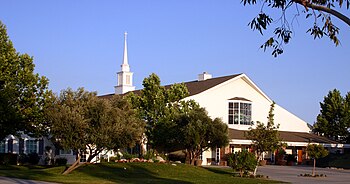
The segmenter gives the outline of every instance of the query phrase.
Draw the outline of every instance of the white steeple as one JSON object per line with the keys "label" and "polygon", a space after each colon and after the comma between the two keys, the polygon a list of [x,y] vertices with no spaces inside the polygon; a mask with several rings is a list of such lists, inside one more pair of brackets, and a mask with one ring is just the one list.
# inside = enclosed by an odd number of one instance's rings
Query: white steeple
{"label": "white steeple", "polygon": [[122,70],[120,71],[124,71],[129,72],[130,70],[130,68],[128,62],[127,46],[127,32],[125,32],[124,35],[124,49],[123,58],[123,62],[121,66]]}
{"label": "white steeple", "polygon": [[131,85],[133,84],[133,74],[134,73],[130,72],[130,67],[128,63],[127,46],[127,34],[125,31],[124,36],[124,46],[123,61],[121,67],[121,71],[117,73],[118,83],[116,87],[115,85],[115,94],[123,94],[130,91],[134,91],[135,90],[135,86]]}

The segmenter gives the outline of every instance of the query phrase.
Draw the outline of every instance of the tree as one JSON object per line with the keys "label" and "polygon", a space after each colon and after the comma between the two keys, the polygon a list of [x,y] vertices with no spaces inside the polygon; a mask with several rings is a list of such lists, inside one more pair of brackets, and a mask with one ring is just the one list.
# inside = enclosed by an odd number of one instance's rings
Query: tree
{"label": "tree", "polygon": [[245,150],[243,150],[243,151],[235,153],[232,153],[228,155],[228,162],[229,166],[235,170],[238,170],[240,173],[240,177],[243,177],[244,173],[248,171],[252,171],[254,170],[256,166],[257,160],[254,154]]}
{"label": "tree", "polygon": [[167,117],[172,116],[173,111],[173,107],[179,104],[181,99],[185,98],[189,94],[187,88],[184,84],[175,84],[167,88],[160,85],[160,78],[156,74],[152,73],[149,77],[143,80],[143,88],[139,94],[130,93],[128,97],[134,109],[136,109],[141,119],[146,121],[146,133],[148,144],[153,145],[154,134],[155,128],[153,128],[164,121],[161,120],[170,119]]}
{"label": "tree", "polygon": [[115,96],[110,100],[98,98],[95,93],[85,91],[82,87],[76,91],[72,91],[71,89],[63,90],[59,96],[54,98],[55,100],[51,107],[47,109],[47,115],[50,125],[50,132],[52,135],[54,140],[64,149],[72,149],[76,154],[76,161],[63,174],[67,174],[82,165],[80,162],[81,155],[88,153],[87,164],[104,150],[116,150],[120,148],[132,147],[135,143],[140,141],[144,126],[143,122],[139,119],[131,108],[128,102],[119,96]]}
{"label": "tree", "polygon": [[[314,39],[323,37],[324,36],[329,37],[332,42],[337,46],[338,46],[340,42],[338,38],[339,28],[333,24],[332,17],[334,16],[350,26],[350,19],[346,15],[339,12],[339,10],[344,9],[348,10],[350,6],[350,0],[278,0],[263,0],[259,1],[255,0],[242,0],[244,6],[247,5],[254,5],[258,2],[262,3],[260,12],[249,24],[251,29],[257,30],[262,34],[274,20],[269,14],[265,13],[267,9],[276,10],[280,10],[280,17],[277,18],[277,22],[281,24],[275,28],[273,37],[269,38],[261,47],[265,50],[269,47],[273,49],[272,54],[275,57],[283,53],[283,45],[288,44],[292,36],[293,24],[294,19],[301,15],[300,14],[299,8],[301,8],[307,19],[313,19],[313,24],[307,31]],[[288,15],[291,9],[295,12],[293,15]]]}
{"label": "tree", "polygon": [[307,147],[306,151],[307,151],[308,156],[314,160],[313,170],[312,172],[312,176],[315,176],[315,169],[316,163],[316,159],[322,158],[328,155],[328,151],[321,145],[313,144],[309,144]]}
{"label": "tree", "polygon": [[[246,138],[252,141],[252,146],[255,151],[258,158],[258,162],[263,159],[263,153],[269,151],[273,152],[274,151],[283,146],[280,139],[279,135],[278,130],[279,125],[275,126],[274,123],[274,114],[273,114],[275,102],[273,102],[270,107],[267,124],[266,126],[262,123],[258,121],[256,126],[255,129],[251,128],[250,129],[246,134]],[[258,163],[257,163],[254,171],[254,175],[256,174]]]}
{"label": "tree", "polygon": [[26,54],[21,54],[17,52],[7,34],[5,25],[0,20],[0,73],[1,71],[0,80],[0,141],[10,134],[14,135],[18,135],[20,131],[35,136],[43,134],[47,129],[44,118],[44,114],[43,110],[48,102],[48,98],[51,93],[47,88],[48,86],[48,79],[42,75],[40,78],[39,74],[34,73],[34,69],[33,58]]}
{"label": "tree", "polygon": [[195,165],[195,160],[197,160],[201,153],[208,150],[210,148],[214,149],[218,147],[220,148],[228,144],[228,126],[223,123],[221,119],[217,118],[213,120],[208,116],[204,108],[199,108],[198,104],[197,108],[193,108],[187,113],[181,113],[175,117],[174,121],[176,125],[174,129],[177,133],[177,144],[184,150],[191,165]]}
{"label": "tree", "polygon": [[324,135],[324,136],[336,141],[345,142],[349,136],[350,120],[350,92],[343,98],[338,90],[334,89],[333,91],[329,91],[328,95],[324,97],[323,104],[321,101],[320,106],[321,108],[320,113],[317,117],[317,121],[314,125],[313,131],[320,134]]}

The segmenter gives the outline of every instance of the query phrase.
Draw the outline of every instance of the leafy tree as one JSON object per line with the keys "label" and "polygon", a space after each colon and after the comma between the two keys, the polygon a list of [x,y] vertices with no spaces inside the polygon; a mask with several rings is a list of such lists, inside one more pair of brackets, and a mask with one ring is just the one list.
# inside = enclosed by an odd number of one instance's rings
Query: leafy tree
{"label": "leafy tree", "polygon": [[128,102],[118,95],[109,100],[98,98],[95,93],[85,91],[82,87],[75,91],[70,90],[72,89],[63,90],[59,96],[55,98],[53,105],[47,109],[47,114],[50,125],[50,130],[54,140],[65,149],[73,149],[76,153],[76,161],[64,173],[66,175],[83,164],[80,164],[80,159],[83,154],[88,154],[87,163],[104,150],[109,150],[129,147],[133,146],[136,142],[140,141],[144,126],[143,122],[139,119],[131,108]]}
{"label": "leafy tree", "polygon": [[[350,19],[343,13],[338,12],[345,9],[348,10],[350,6],[350,0],[263,0],[259,1],[255,0],[242,0],[244,6],[247,5],[254,5],[258,2],[262,3],[260,12],[249,24],[251,29],[257,30],[262,34],[274,20],[269,14],[266,13],[267,9],[271,9],[271,12],[275,12],[272,10],[277,10],[280,12],[280,16],[275,19],[279,26],[276,27],[274,31],[274,36],[268,39],[261,47],[265,50],[269,47],[273,49],[272,55],[275,57],[283,53],[283,45],[288,43],[292,37],[293,23],[294,19],[301,15],[300,10],[306,19],[312,19],[312,25],[307,31],[314,39],[323,37],[324,36],[328,37],[337,47],[340,42],[338,38],[339,28],[333,24],[332,17],[334,16],[350,26]],[[289,14],[294,11],[294,13]]]}
{"label": "leafy tree", "polygon": [[321,101],[320,106],[321,108],[320,113],[317,117],[317,121],[314,125],[314,132],[322,134],[327,137],[333,140],[337,141],[346,142],[347,137],[349,136],[350,120],[350,92],[343,98],[338,90],[334,89],[334,90],[329,92],[327,96],[324,97],[323,104]]}
{"label": "leafy tree", "polygon": [[174,106],[178,106],[179,101],[189,95],[189,93],[186,86],[183,84],[175,84],[167,88],[166,88],[160,84],[160,78],[156,74],[152,73],[149,77],[144,79],[143,84],[143,88],[139,94],[130,93],[128,97],[134,109],[136,109],[141,119],[146,121],[146,128],[147,144],[153,145],[154,134],[155,128],[159,123],[163,123],[162,120],[169,119],[168,117],[172,115]]}
{"label": "leafy tree", "polygon": [[[273,102],[270,107],[268,118],[268,121],[266,126],[262,123],[258,121],[256,126],[255,129],[251,128],[250,129],[246,134],[246,138],[252,141],[252,145],[255,151],[258,158],[258,162],[263,159],[263,153],[266,152],[270,151],[272,152],[278,149],[283,146],[280,139],[279,135],[278,130],[279,125],[275,126],[274,123],[274,114],[273,114],[275,102]],[[254,176],[255,175],[257,170],[258,164],[256,164],[256,168],[254,172]]]}
{"label": "leafy tree", "polygon": [[8,134],[17,135],[20,131],[35,136],[44,133],[47,128],[45,123],[43,111],[49,99],[48,98],[51,92],[47,89],[48,85],[48,79],[38,74],[34,73],[34,69],[33,58],[26,54],[21,54],[17,52],[7,34],[5,25],[0,20],[0,73],[1,71],[0,80],[0,140],[3,140]]}
{"label": "leafy tree", "polygon": [[228,155],[228,163],[230,167],[237,171],[238,170],[240,174],[240,177],[243,177],[244,173],[248,171],[252,171],[255,169],[257,162],[257,160],[254,154],[245,150],[243,150],[243,151],[235,153],[232,153]]}
{"label": "leafy tree", "polygon": [[200,108],[197,106],[191,110],[187,113],[181,113],[175,117],[174,121],[176,125],[173,129],[177,134],[177,144],[184,150],[189,160],[191,165],[194,165],[196,159],[197,160],[201,153],[211,148],[214,149],[217,147],[222,147],[228,145],[228,126],[220,120],[222,119],[216,118],[213,121],[208,115],[204,108]]}
{"label": "leafy tree", "polygon": [[315,176],[315,169],[316,163],[316,159],[322,158],[328,155],[328,151],[321,145],[313,144],[309,144],[307,147],[306,151],[307,151],[308,156],[314,160],[313,170],[312,172],[312,176]]}

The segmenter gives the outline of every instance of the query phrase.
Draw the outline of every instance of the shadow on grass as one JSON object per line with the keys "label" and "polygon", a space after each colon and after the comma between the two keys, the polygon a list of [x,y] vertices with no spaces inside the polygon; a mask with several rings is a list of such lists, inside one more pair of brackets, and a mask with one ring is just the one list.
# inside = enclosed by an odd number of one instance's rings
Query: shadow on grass
{"label": "shadow on grass", "polygon": [[23,166],[6,166],[6,169],[5,167],[1,169],[0,170],[0,176],[3,176],[13,178],[17,178],[35,180],[42,180],[43,177],[51,177],[56,175],[53,173],[51,173],[44,169],[47,167],[41,167]]}
{"label": "shadow on grass", "polygon": [[190,182],[174,179],[158,177],[160,176],[157,173],[153,172],[139,164],[112,164],[103,164],[87,165],[80,168],[75,172],[83,173],[90,176],[106,180],[111,182],[122,183],[129,183],[133,184],[140,183],[168,183],[172,184],[179,183],[184,184],[188,184],[192,182]]}
{"label": "shadow on grass", "polygon": [[211,167],[202,167],[205,169],[211,172],[218,174],[231,175],[231,177],[234,173],[232,169],[226,169]]}

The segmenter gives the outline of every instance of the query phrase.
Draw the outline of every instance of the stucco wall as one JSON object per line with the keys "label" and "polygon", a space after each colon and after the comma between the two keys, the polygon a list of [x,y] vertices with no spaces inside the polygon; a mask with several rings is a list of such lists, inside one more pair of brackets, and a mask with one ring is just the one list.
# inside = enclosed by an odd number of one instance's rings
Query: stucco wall
{"label": "stucco wall", "polygon": [[[251,101],[252,105],[252,121],[254,122],[258,121],[266,123],[267,119],[268,112],[270,108],[272,101],[261,91],[244,75],[241,77],[237,77],[205,91],[196,95],[191,96],[186,98],[185,100],[193,99],[197,102],[208,111],[209,116],[213,118],[221,118],[224,122],[228,124],[228,105],[229,99],[236,97],[242,97]],[[276,104],[274,112],[275,116],[275,124],[280,124],[279,130],[284,131],[309,132],[310,129],[308,128],[307,123],[302,120],[286,110]],[[248,130],[249,125],[229,125],[229,128],[244,130]]]}

